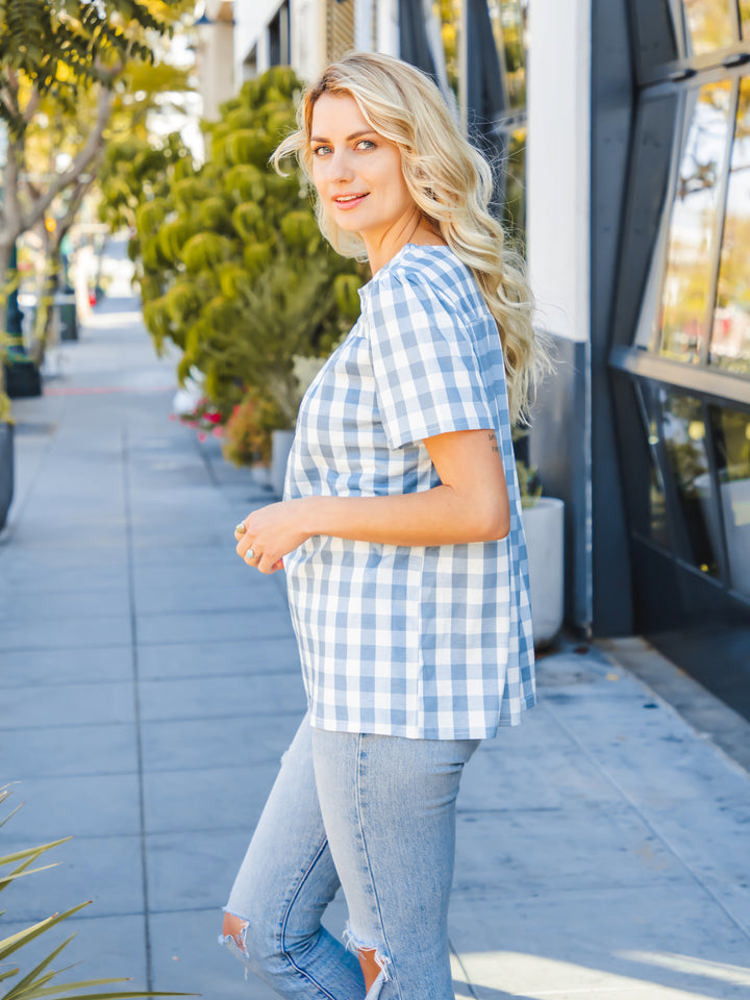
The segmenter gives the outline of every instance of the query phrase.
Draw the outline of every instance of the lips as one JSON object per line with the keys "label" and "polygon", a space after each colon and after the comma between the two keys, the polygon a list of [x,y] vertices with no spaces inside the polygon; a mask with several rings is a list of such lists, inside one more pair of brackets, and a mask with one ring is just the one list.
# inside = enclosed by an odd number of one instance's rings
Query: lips
{"label": "lips", "polygon": [[341,210],[349,210],[362,203],[362,202],[367,196],[368,192],[358,194],[336,195],[332,199],[337,208]]}

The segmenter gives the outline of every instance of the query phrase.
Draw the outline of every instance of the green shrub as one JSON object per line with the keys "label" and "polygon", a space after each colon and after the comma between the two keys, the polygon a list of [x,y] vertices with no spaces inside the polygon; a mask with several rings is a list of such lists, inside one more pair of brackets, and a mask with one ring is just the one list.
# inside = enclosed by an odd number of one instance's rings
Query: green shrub
{"label": "green shrub", "polygon": [[[146,162],[163,173],[142,189],[143,202],[135,214],[136,236],[132,245],[144,308],[144,320],[159,350],[170,339],[184,352],[177,369],[179,379],[198,369],[211,404],[227,419],[247,398],[274,406],[273,426],[293,427],[299,402],[299,388],[293,372],[293,356],[324,358],[360,312],[357,291],[365,276],[361,265],[339,256],[321,239],[305,185],[298,171],[281,178],[267,162],[280,139],[295,127],[294,108],[301,84],[290,69],[277,67],[244,85],[237,97],[223,105],[221,120],[205,127],[209,154],[204,164],[196,168],[187,152],[178,157],[175,137],[170,137],[169,156],[149,156]],[[239,445],[228,448],[234,462],[258,452]]]}

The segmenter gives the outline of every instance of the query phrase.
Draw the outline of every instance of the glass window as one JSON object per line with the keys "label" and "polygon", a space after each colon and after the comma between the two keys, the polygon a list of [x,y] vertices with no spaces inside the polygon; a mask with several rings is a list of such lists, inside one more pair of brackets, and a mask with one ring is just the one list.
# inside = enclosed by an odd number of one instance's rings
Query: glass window
{"label": "glass window", "polygon": [[498,187],[499,198],[502,202],[502,220],[509,237],[521,253],[525,253],[526,207],[526,144],[527,140],[526,105],[526,45],[528,0],[487,0],[487,8],[498,56],[498,64],[502,82],[504,111],[495,121],[493,130],[496,136],[503,166],[503,175]]}
{"label": "glass window", "polygon": [[750,279],[748,273],[748,264],[750,260],[750,75],[741,81],[737,112],[736,125],[730,168],[717,295],[714,313],[710,360],[721,367],[750,376]]}
{"label": "glass window", "polygon": [[731,586],[750,597],[750,414],[726,409],[712,408],[712,420],[718,467],[720,499],[727,545],[728,564]]}
{"label": "glass window", "polygon": [[503,225],[510,240],[519,251],[525,255],[526,212],[526,154],[527,128],[525,122],[510,130],[506,164]]}
{"label": "glass window", "polygon": [[639,520],[648,519],[639,526],[651,539],[666,548],[671,547],[666,509],[665,489],[659,461],[660,441],[658,412],[652,401],[653,395],[645,385],[641,390],[636,389],[638,403],[647,436],[650,464],[650,476],[647,484],[646,505]]}
{"label": "glass window", "polygon": [[528,6],[528,0],[488,0],[489,13],[496,45],[501,57],[507,106],[513,109],[526,109],[526,30]]}
{"label": "glass window", "polygon": [[732,44],[735,40],[733,19],[731,10],[734,0],[683,0],[687,31],[688,54],[700,55],[724,48]]}
{"label": "glass window", "polygon": [[442,65],[437,66],[437,72],[442,86],[446,86],[453,94],[457,103],[460,104],[459,80],[460,76],[460,36],[462,0],[433,0],[432,8],[434,18],[440,26],[440,32],[443,58]]}
{"label": "glass window", "polygon": [[713,508],[711,484],[705,437],[705,427],[702,406],[698,399],[658,388],[661,432],[675,495],[675,508],[680,514],[680,524],[674,527],[679,531],[681,554],[692,561],[701,571],[714,576],[718,575],[718,553],[721,543],[718,523]]}
{"label": "glass window", "polygon": [[714,271],[716,233],[720,206],[721,181],[725,163],[729,123],[730,81],[705,84],[697,93],[677,180],[677,187],[672,212],[660,321],[661,335],[660,353],[679,360],[693,362],[700,360],[707,332],[709,299]]}

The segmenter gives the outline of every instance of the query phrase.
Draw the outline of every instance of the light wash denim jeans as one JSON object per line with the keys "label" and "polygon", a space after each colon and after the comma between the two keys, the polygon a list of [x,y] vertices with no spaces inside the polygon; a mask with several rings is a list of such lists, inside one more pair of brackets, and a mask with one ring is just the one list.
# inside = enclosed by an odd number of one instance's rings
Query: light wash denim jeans
{"label": "light wash denim jeans", "polygon": [[[456,799],[462,770],[480,741],[419,740],[373,735],[329,732],[311,727],[306,716],[282,762],[281,768],[231,891],[226,911],[242,919],[242,947],[230,936],[219,938],[282,997],[322,1000],[453,1000],[446,921],[454,861]],[[341,884],[350,914],[344,945],[321,926],[321,917]],[[357,952],[373,948],[380,972],[367,994]]]}

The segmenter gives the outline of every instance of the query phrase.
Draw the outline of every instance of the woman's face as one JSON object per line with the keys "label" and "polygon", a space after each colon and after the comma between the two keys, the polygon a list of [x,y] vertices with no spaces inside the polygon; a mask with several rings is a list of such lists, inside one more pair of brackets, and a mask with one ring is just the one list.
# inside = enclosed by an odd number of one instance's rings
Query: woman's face
{"label": "woman's face", "polygon": [[364,118],[355,100],[347,95],[334,95],[323,93],[313,107],[311,145],[313,164],[313,180],[320,197],[330,216],[341,229],[360,234],[368,248],[381,246],[389,236],[397,239],[418,211],[402,174],[400,153],[397,146],[372,130]]}

